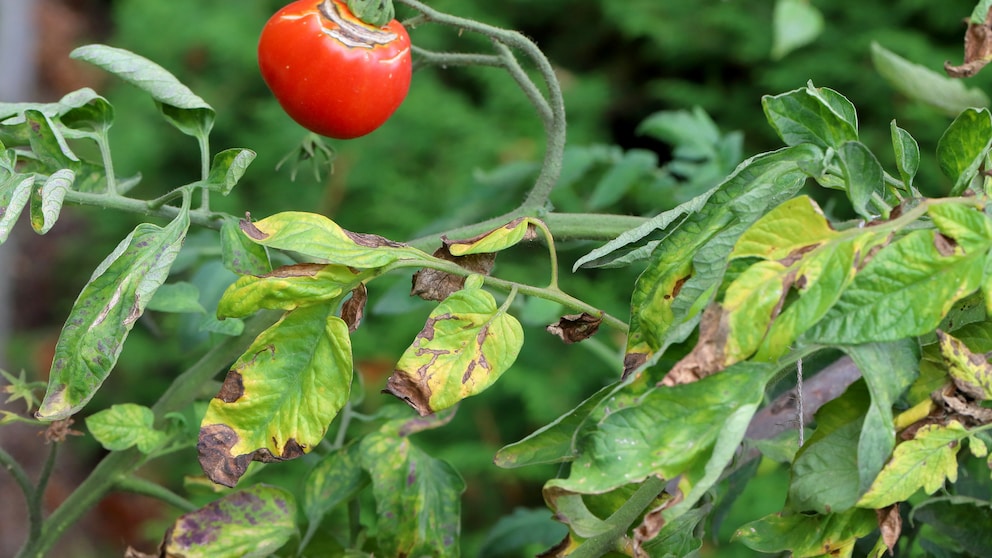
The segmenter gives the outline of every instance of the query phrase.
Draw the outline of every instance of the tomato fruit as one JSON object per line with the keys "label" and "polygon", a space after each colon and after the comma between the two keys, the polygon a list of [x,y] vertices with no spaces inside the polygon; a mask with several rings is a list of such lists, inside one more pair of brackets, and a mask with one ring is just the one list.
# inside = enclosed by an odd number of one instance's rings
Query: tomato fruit
{"label": "tomato fruit", "polygon": [[262,77],[287,114],[304,127],[318,134],[339,139],[355,138],[367,134],[381,126],[398,108],[408,93],[412,71],[410,40],[405,28],[395,19],[380,28],[365,23],[354,16],[342,0],[298,0],[287,5],[274,14],[263,28],[258,45],[258,62]]}

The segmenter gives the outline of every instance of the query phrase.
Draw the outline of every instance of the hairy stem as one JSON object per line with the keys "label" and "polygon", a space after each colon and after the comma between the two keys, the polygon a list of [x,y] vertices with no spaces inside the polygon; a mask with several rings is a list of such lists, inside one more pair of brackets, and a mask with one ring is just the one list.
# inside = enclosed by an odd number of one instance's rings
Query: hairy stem
{"label": "hairy stem", "polygon": [[7,452],[0,448],[0,465],[9,472],[13,476],[16,483],[24,495],[28,511],[29,526],[28,541],[37,539],[40,533],[42,520],[39,499],[36,495],[36,491],[30,479],[21,465]]}
{"label": "hairy stem", "polygon": [[597,558],[616,550],[631,529],[633,524],[658,497],[665,488],[666,481],[656,476],[651,476],[646,479],[629,499],[615,512],[606,521],[612,528],[585,541],[568,556],[572,558]]}
{"label": "hairy stem", "polygon": [[[153,217],[159,217],[171,220],[175,218],[181,210],[179,207],[166,205],[159,207],[153,207],[152,202],[119,196],[115,196],[75,191],[67,191],[65,199],[66,203],[99,207],[105,209],[111,209]],[[221,225],[224,214],[205,211],[199,209],[189,212],[191,223],[207,228],[219,230]]]}

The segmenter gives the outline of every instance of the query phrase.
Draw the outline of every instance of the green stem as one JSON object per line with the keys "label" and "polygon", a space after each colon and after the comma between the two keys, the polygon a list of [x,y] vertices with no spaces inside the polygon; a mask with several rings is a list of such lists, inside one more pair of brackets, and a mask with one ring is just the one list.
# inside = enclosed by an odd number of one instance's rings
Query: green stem
{"label": "green stem", "polygon": [[[168,205],[156,208],[151,207],[149,201],[134,199],[125,197],[74,191],[66,192],[65,202],[75,204],[99,207],[105,209],[112,209],[147,216],[164,218],[170,220],[174,219],[182,209],[178,207]],[[189,212],[191,223],[207,228],[219,230],[222,223],[223,214],[210,212],[199,209]]]}
{"label": "green stem", "polygon": [[[110,453],[94,469],[91,473],[50,516],[43,526],[39,536],[28,540],[18,554],[19,558],[43,558],[66,529],[75,522],[120,482],[145,463],[145,457],[136,448]],[[244,335],[229,338],[209,351],[193,366],[176,378],[152,408],[161,423],[165,414],[182,409],[196,398],[202,384],[209,380],[239,357],[245,351],[256,336],[273,323],[279,314],[274,312],[263,312],[245,321]]]}
{"label": "green stem", "polygon": [[504,61],[502,57],[495,55],[468,53],[445,53],[432,51],[416,46],[412,46],[412,51],[417,57],[414,63],[414,69],[418,69],[425,66],[437,66],[442,68],[462,66],[473,66],[504,67]]}
{"label": "green stem", "polygon": [[546,128],[554,126],[555,115],[551,106],[527,74],[511,51],[504,43],[494,39],[493,41],[504,67],[517,83],[539,114]]}
{"label": "green stem", "polygon": [[130,476],[120,479],[116,484],[117,488],[124,491],[151,497],[167,503],[180,510],[187,513],[199,509],[196,505],[161,485],[138,477]]}
{"label": "green stem", "polygon": [[[32,506],[38,510],[39,519],[41,519],[42,500],[50,479],[53,472],[60,443],[54,441],[50,443],[50,448],[41,472],[38,479],[33,498]],[[38,526],[38,532],[35,536],[40,534],[41,525],[40,520]]]}
{"label": "green stem", "polygon": [[117,183],[112,161],[112,157],[108,138],[105,131],[94,138],[99,147],[105,171],[107,183],[107,193],[112,196],[118,196],[122,192],[118,192]]}
{"label": "green stem", "polygon": [[25,498],[28,510],[29,530],[27,541],[36,540],[40,534],[42,522],[42,517],[40,503],[40,498],[36,496],[36,491],[30,479],[21,465],[7,452],[0,448],[0,466],[10,472]]}
{"label": "green stem", "polygon": [[656,500],[667,482],[658,477],[652,476],[645,480],[630,498],[615,512],[606,521],[612,528],[585,541],[570,554],[570,558],[598,558],[618,549],[635,521],[643,514],[650,504]]}
{"label": "green stem", "polygon": [[558,284],[559,276],[559,265],[556,246],[554,237],[547,225],[542,221],[533,219],[532,223],[541,231],[545,238],[549,251],[549,257],[551,268],[551,276],[548,289],[553,290],[559,290]]}
{"label": "green stem", "polygon": [[343,447],[345,441],[348,428],[349,428],[352,416],[351,405],[349,401],[343,408],[341,414],[341,421],[332,446],[335,451]]}
{"label": "green stem", "polygon": [[[206,134],[201,134],[197,136],[201,154],[201,180],[206,182],[209,176],[210,168],[210,159],[209,136]],[[199,210],[206,212],[210,211],[210,189],[205,187],[202,190],[201,204]]]}

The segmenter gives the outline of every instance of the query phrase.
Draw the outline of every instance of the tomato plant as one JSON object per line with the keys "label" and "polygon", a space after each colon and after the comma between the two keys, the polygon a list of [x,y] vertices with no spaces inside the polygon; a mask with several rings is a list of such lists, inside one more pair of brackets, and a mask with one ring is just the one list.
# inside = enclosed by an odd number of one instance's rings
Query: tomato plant
{"label": "tomato plant", "polygon": [[357,18],[342,0],[298,0],[282,8],[264,26],[258,45],[259,67],[263,78],[285,111],[299,124],[316,133],[333,138],[348,139],[366,135],[381,126],[398,108],[408,93],[412,72],[410,38],[404,27],[395,19],[380,29]]}

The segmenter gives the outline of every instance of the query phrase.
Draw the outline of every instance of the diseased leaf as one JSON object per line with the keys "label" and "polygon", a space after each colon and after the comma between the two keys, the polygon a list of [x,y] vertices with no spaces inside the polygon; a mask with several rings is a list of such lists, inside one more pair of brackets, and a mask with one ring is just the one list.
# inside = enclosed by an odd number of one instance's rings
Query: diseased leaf
{"label": "diseased leaf", "polygon": [[905,59],[874,42],[871,46],[872,61],[877,71],[893,88],[912,99],[918,100],[934,107],[949,116],[955,117],[962,111],[972,107],[987,107],[990,102],[988,96],[979,88],[968,88],[962,81],[949,78],[928,68]]}
{"label": "diseased leaf", "polygon": [[[426,267],[417,271],[413,277],[410,296],[416,296],[424,300],[441,302],[453,293],[462,289],[465,285],[466,279],[465,275],[449,273],[441,270]],[[452,262],[473,273],[481,275],[489,275],[495,265],[496,253],[490,252],[473,253],[462,256],[455,256],[449,250],[449,245],[445,241],[433,254],[434,258]]]}
{"label": "diseased leaf", "polygon": [[370,474],[379,522],[378,542],[384,556],[429,556],[437,558],[454,558],[459,555],[460,515],[460,496],[465,487],[464,482],[456,471],[446,462],[433,458],[412,444],[408,437],[398,437],[392,432],[381,431],[367,435],[360,443],[361,465]]}
{"label": "diseased leaf", "polygon": [[160,446],[166,440],[166,433],[155,429],[153,425],[155,417],[150,408],[134,404],[117,404],[96,413],[86,418],[86,424],[96,440],[106,449],[110,451],[120,451],[136,445],[142,453],[149,454]]}
{"label": "diseased leaf", "polygon": [[530,240],[536,237],[531,219],[527,218],[518,218],[504,226],[470,239],[452,240],[446,238],[442,239],[450,254],[454,256],[464,256],[472,254],[480,254],[498,252],[509,248],[524,240]]}
{"label": "diseased leaf", "polygon": [[350,339],[347,324],[332,314],[334,303],[299,308],[288,313],[275,324],[260,334],[229,371],[220,392],[211,402],[201,424],[198,447],[199,459],[206,475],[219,485],[234,486],[252,460],[269,462],[293,459],[307,453],[322,440],[329,424],[349,398],[353,371]]}
{"label": "diseased leaf", "polygon": [[765,95],[762,99],[762,105],[767,119],[786,145],[793,146],[809,143],[824,149],[828,148],[839,149],[846,142],[858,140],[857,117],[853,104],[840,94],[830,88],[816,88],[810,82],[807,87],[774,96]]}
{"label": "diseased leaf", "polygon": [[769,260],[784,260],[791,257],[795,258],[838,236],[825,217],[816,202],[804,195],[787,200],[764,215],[742,234],[736,243],[730,258],[756,257]]}
{"label": "diseased leaf", "polygon": [[559,321],[546,327],[546,331],[558,337],[566,344],[571,344],[580,342],[590,337],[596,333],[603,320],[601,316],[599,317],[593,316],[587,313],[564,315]]}
{"label": "diseased leaf", "polygon": [[24,114],[28,139],[31,149],[31,156],[39,161],[50,172],[63,168],[74,169],[78,167],[80,163],[79,159],[71,150],[64,136],[55,126],[50,118],[38,111],[28,110]]}
{"label": "diseased leaf", "polygon": [[329,263],[364,269],[381,267],[399,260],[429,261],[429,256],[423,252],[407,245],[391,241],[380,236],[346,231],[326,217],[312,213],[296,212],[283,212],[253,223],[245,220],[241,221],[241,230],[252,240],[261,245],[276,249],[296,252]]}
{"label": "diseased leaf", "polygon": [[481,277],[473,276],[463,290],[453,293],[433,311],[412,345],[404,352],[387,382],[387,392],[406,401],[422,416],[450,407],[465,398],[482,392],[495,382],[514,362],[523,343],[523,331],[518,321],[498,306],[493,296],[483,289]]}
{"label": "diseased leaf", "polygon": [[954,197],[965,191],[976,176],[992,145],[992,114],[986,108],[978,109],[969,108],[960,113],[944,133],[938,142],[937,151],[938,162],[942,171],[954,183],[949,194]]}
{"label": "diseased leaf", "polygon": [[215,155],[210,169],[206,183],[211,190],[216,190],[224,195],[228,195],[244,174],[256,155],[253,150],[236,148],[222,151]]}
{"label": "diseased leaf", "polygon": [[937,333],[940,351],[949,372],[958,389],[970,397],[979,401],[992,399],[992,367],[984,354],[973,353],[963,342],[938,329]]}
{"label": "diseased leaf", "polygon": [[281,267],[266,275],[241,277],[226,289],[218,304],[217,317],[221,319],[232,317],[245,317],[261,309],[291,310],[301,307],[322,304],[341,299],[363,282],[369,278],[369,273],[362,273],[342,265],[298,264]]}
{"label": "diseased leaf", "polygon": [[231,217],[226,217],[223,221],[220,232],[222,259],[224,266],[229,270],[240,275],[265,275],[273,270],[265,247],[252,241],[241,232],[238,219]]}
{"label": "diseased leaf", "polygon": [[57,343],[46,396],[36,415],[41,420],[52,421],[67,418],[79,410],[93,397],[116,363],[128,334],[157,290],[168,277],[170,267],[178,254],[190,223],[188,213],[184,212],[164,228],[146,223],[139,224],[99,266],[76,300]]}
{"label": "diseased leaf", "polygon": [[33,175],[13,175],[0,182],[0,244],[6,241],[17,219],[31,198],[35,179]]}
{"label": "diseased leaf", "polygon": [[967,431],[959,422],[952,420],[946,426],[938,425],[926,425],[917,430],[914,438],[897,445],[891,459],[872,484],[870,490],[856,503],[859,507],[879,509],[906,500],[920,489],[931,495],[947,481],[956,482],[958,470],[956,456],[960,447],[960,441],[967,437]]}
{"label": "diseased leaf", "polygon": [[769,554],[789,551],[794,558],[804,558],[824,556],[850,557],[856,540],[871,533],[877,526],[875,513],[871,510],[852,509],[842,513],[823,515],[811,515],[797,514],[789,515],[777,514],[771,515],[745,525],[736,531],[734,538],[756,551]]}
{"label": "diseased leaf", "polygon": [[303,483],[304,488],[302,507],[311,530],[316,529],[325,515],[338,505],[352,498],[368,484],[369,480],[362,469],[360,463],[361,456],[356,445],[352,445],[334,451],[323,458],[307,475]]}
{"label": "diseased leaf", "polygon": [[275,552],[297,534],[296,521],[296,504],[292,494],[284,489],[262,484],[258,484],[246,489],[231,493],[195,511],[180,516],[167,533],[163,542],[164,556],[189,558],[263,558]]}
{"label": "diseased leaf", "polygon": [[66,193],[71,189],[75,178],[75,173],[69,169],[61,169],[56,171],[46,179],[43,185],[36,185],[31,198],[31,223],[34,230],[40,234],[45,234],[53,227],[59,216]]}

